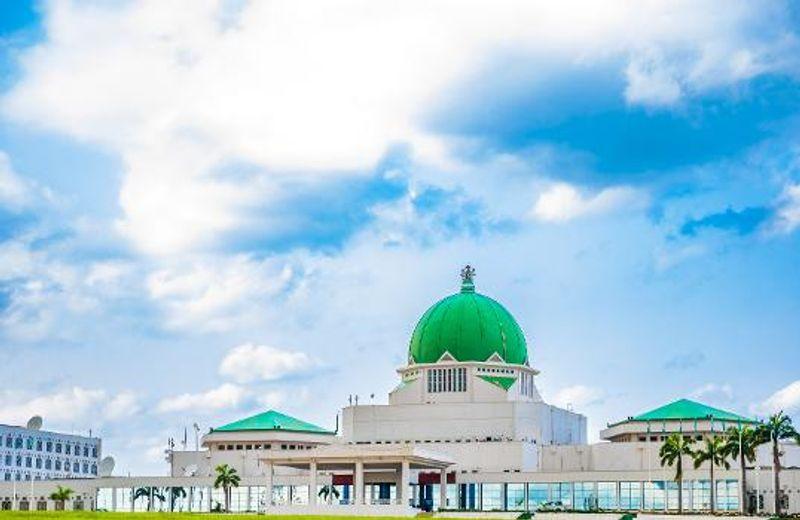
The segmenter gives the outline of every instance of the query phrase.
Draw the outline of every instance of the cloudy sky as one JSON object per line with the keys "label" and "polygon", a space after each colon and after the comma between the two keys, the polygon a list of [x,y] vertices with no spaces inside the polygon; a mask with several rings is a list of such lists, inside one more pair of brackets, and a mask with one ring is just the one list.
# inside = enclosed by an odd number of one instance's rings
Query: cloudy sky
{"label": "cloudy sky", "polygon": [[0,25],[0,422],[18,424],[36,412],[51,429],[100,433],[122,472],[163,473],[165,440],[197,422],[203,429],[272,407],[331,428],[349,393],[384,403],[417,319],[431,303],[457,289],[462,264],[476,265],[478,290],[502,301],[523,325],[544,398],[587,414],[593,439],[604,424],[684,396],[759,417],[781,408],[800,415],[800,14],[789,2],[700,1],[672,2],[391,1],[55,0],[4,5]]}

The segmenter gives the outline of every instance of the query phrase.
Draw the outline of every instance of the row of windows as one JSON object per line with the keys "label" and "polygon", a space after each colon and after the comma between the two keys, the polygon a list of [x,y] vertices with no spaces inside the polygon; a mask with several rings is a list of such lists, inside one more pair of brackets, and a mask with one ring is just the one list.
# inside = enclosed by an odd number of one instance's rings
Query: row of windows
{"label": "row of windows", "polygon": [[466,368],[461,367],[459,368],[439,368],[427,370],[427,389],[428,393],[454,392],[467,392],[467,387]]}
{"label": "row of windows", "polygon": [[[665,441],[667,439],[667,435],[650,435],[648,440],[651,442]],[[703,435],[683,435],[684,440],[689,441],[693,439],[699,441],[703,440]],[[649,436],[641,435],[637,437],[639,442],[647,442]]]}
{"label": "row of windows", "polygon": [[79,456],[89,457],[91,452],[91,457],[97,458],[97,446],[93,446],[85,445],[56,442],[49,440],[45,441],[31,437],[24,438],[7,435],[5,439],[5,448],[22,449],[60,453],[68,455],[73,454]]}
{"label": "row of windows", "polygon": [[534,378],[532,374],[522,371],[520,378],[520,393],[527,396],[532,397],[535,395]]}
{"label": "row of windows", "polygon": [[[678,509],[678,487],[675,481],[611,481],[607,482],[550,482],[494,484],[460,484],[456,490],[448,486],[448,506],[454,506],[456,499],[462,509],[499,510],[536,510],[545,503],[556,503],[568,510],[638,510],[661,511]],[[683,481],[683,509],[688,510],[710,510],[710,481],[706,480]],[[716,481],[716,508],[721,511],[735,511],[739,509],[738,481],[730,479]],[[437,498],[438,493],[432,495]]]}
{"label": "row of windows", "polygon": [[[409,444],[438,443],[466,443],[497,442],[510,441],[510,438],[495,437],[491,436],[487,436],[483,438],[431,439],[417,440],[397,440],[357,441],[351,444],[363,445],[378,444]],[[536,444],[536,439],[531,439],[530,442]],[[522,439],[522,441],[528,441],[527,437]]]}
{"label": "row of windows", "polygon": [[33,480],[37,481],[42,480],[58,479],[77,478],[75,474],[53,472],[49,473],[29,472],[16,472],[5,471],[0,472],[4,481],[28,481]]}
{"label": "row of windows", "polygon": [[55,459],[36,457],[17,455],[16,458],[8,453],[2,460],[7,468],[13,466],[20,467],[31,468],[60,471],[62,470],[69,472],[97,475],[97,465],[93,463],[73,461],[73,462],[65,460],[63,462],[59,459]]}
{"label": "row of windows", "polygon": [[315,447],[315,445],[275,444],[274,449],[272,444],[222,444],[218,445],[218,450],[226,451],[257,450],[269,450],[273,449],[290,450],[296,450],[311,449]]}

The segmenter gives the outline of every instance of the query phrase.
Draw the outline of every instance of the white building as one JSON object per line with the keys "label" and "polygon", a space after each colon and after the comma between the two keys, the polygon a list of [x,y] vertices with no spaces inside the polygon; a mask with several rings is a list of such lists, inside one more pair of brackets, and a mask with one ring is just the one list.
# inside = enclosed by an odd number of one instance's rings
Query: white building
{"label": "white building", "polygon": [[[460,292],[435,303],[421,318],[410,340],[407,364],[397,370],[399,381],[385,405],[350,405],[341,410],[342,432],[333,432],[271,410],[215,429],[203,437],[201,451],[172,451],[170,477],[102,478],[80,489],[89,507],[117,510],[209,510],[224,502],[221,491],[212,488],[214,468],[221,463],[234,467],[242,477],[241,486],[233,492],[232,509],[238,511],[357,514],[411,515],[420,509],[489,510],[535,510],[544,504],[576,510],[649,511],[662,512],[678,510],[678,484],[673,480],[674,469],[660,466],[658,450],[667,435],[676,432],[695,442],[753,422],[748,418],[683,399],[610,425],[600,433],[605,442],[587,444],[585,416],[544,403],[536,387],[537,368],[529,356],[525,336],[511,314],[499,303],[475,292],[472,268],[466,267]],[[769,512],[772,506],[772,457],[764,445],[755,463],[748,465],[746,503],[742,504],[739,467],[716,468],[714,487],[716,509],[725,511],[754,510]],[[684,461],[683,508],[696,512],[710,509],[712,488],[707,463],[696,469],[689,460]],[[785,511],[800,512],[800,450],[792,443],[783,445],[781,491]],[[0,505],[14,507],[5,487],[0,486]]]}
{"label": "white building", "polygon": [[49,479],[89,478],[97,476],[101,450],[101,442],[99,438],[39,430],[41,419],[35,416],[26,427],[20,426],[0,425],[0,480],[7,482]]}

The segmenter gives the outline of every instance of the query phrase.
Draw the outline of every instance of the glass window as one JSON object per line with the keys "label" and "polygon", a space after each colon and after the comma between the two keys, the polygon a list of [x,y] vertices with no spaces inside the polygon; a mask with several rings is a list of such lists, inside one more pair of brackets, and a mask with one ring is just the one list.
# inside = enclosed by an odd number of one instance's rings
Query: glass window
{"label": "glass window", "polygon": [[503,510],[502,489],[503,484],[490,484],[484,483],[482,486],[482,510],[486,511],[499,510]]}
{"label": "glass window", "polygon": [[36,450],[38,451],[42,451],[43,444],[41,440],[42,439],[40,439],[36,441]]}
{"label": "glass window", "polygon": [[41,469],[42,467],[42,460],[41,458],[37,458],[35,462],[35,466],[37,469]]}
{"label": "glass window", "polygon": [[33,450],[34,446],[34,440],[32,437],[28,437],[26,440],[26,449],[31,450]]}
{"label": "glass window", "polygon": [[593,482],[576,482],[574,485],[574,508],[577,510],[593,510],[597,508],[596,504],[595,485]]}
{"label": "glass window", "polygon": [[739,508],[739,488],[737,480],[726,479],[716,481],[716,505],[718,510],[723,511],[737,511]]}
{"label": "glass window", "polygon": [[549,483],[528,483],[528,510],[534,511],[543,503],[549,501],[548,493]]}
{"label": "glass window", "polygon": [[22,438],[16,438],[14,442],[14,447],[18,449],[22,449],[23,445],[23,441]]}
{"label": "glass window", "polygon": [[78,462],[75,462],[73,465],[73,472],[77,473],[80,471],[80,467]]}
{"label": "glass window", "polygon": [[94,446],[92,448],[92,457],[96,458],[97,456],[97,448],[98,447]]}
{"label": "glass window", "polygon": [[[71,453],[71,446],[70,444],[66,444],[65,447],[65,454],[70,455]],[[76,456],[77,454],[77,447],[76,449]]]}
{"label": "glass window", "polygon": [[16,460],[16,465],[17,467],[21,467],[23,464],[22,456],[21,455],[17,455]]}
{"label": "glass window", "polygon": [[521,483],[508,483],[506,490],[506,510],[525,510],[525,484]]}
{"label": "glass window", "polygon": [[597,507],[606,510],[614,510],[618,509],[617,490],[617,482],[597,482]]}
{"label": "glass window", "polygon": [[56,443],[55,448],[56,453],[61,453],[62,451],[62,444],[60,443]]}
{"label": "glass window", "polygon": [[642,491],[642,482],[634,482],[624,481],[620,483],[620,492],[619,497],[620,509],[627,510],[637,510],[641,509]]}
{"label": "glass window", "polygon": [[60,460],[56,459],[55,462],[55,470],[59,471],[62,469],[61,462]]}
{"label": "glass window", "polygon": [[644,509],[649,510],[664,510],[666,505],[665,482],[663,481],[644,482]]}
{"label": "glass window", "polygon": [[50,459],[46,459],[45,462],[45,469],[50,470],[52,466],[52,462]]}
{"label": "glass window", "polygon": [[6,454],[8,455],[5,455],[5,465],[7,466],[11,466],[12,462],[12,457],[10,454]]}
{"label": "glass window", "polygon": [[10,448],[11,446],[12,448],[13,440],[12,438],[9,434],[6,438],[6,447]]}
{"label": "glass window", "polygon": [[568,482],[562,482],[560,483],[553,483],[551,486],[551,490],[550,494],[552,502],[559,502],[567,509],[572,509],[572,483]]}
{"label": "glass window", "polygon": [[710,509],[710,482],[707,480],[694,480],[692,483],[692,501],[693,509],[698,510],[706,510]]}
{"label": "glass window", "polygon": [[48,452],[52,452],[52,443],[51,441],[47,441],[46,444],[46,451]]}
{"label": "glass window", "polygon": [[84,446],[83,449],[83,456],[87,458],[89,453],[88,446]]}

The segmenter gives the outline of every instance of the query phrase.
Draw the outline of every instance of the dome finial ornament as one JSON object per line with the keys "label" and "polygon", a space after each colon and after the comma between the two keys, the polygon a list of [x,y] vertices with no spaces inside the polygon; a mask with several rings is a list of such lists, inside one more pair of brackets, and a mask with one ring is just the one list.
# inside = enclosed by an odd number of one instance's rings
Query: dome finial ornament
{"label": "dome finial ornament", "polygon": [[470,265],[468,264],[461,270],[460,274],[462,279],[462,283],[461,292],[474,292],[475,289],[474,284],[474,278],[476,274],[476,270]]}

